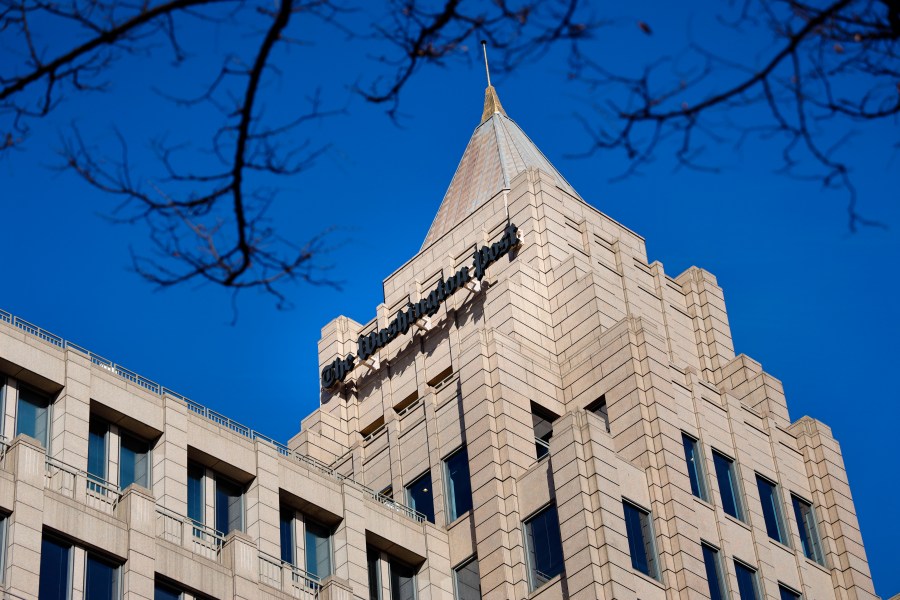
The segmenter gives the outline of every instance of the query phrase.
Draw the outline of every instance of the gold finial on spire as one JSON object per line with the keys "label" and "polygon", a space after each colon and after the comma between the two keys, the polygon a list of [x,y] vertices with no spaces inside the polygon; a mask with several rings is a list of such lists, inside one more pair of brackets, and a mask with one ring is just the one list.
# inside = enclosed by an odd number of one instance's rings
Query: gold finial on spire
{"label": "gold finial on spire", "polygon": [[485,98],[483,111],[481,121],[482,124],[492,117],[493,114],[498,113],[506,116],[506,113],[501,104],[495,88],[491,84],[486,48],[487,42],[483,39],[481,42],[483,50],[487,80],[488,85],[485,92]]}

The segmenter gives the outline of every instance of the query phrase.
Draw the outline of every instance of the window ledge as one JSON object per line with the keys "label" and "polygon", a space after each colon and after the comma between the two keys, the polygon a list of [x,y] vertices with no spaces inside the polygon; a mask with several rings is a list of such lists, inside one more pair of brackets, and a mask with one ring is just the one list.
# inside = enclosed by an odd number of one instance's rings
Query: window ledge
{"label": "window ledge", "polygon": [[710,502],[692,494],[692,496],[696,502],[700,504],[700,505],[710,509],[711,510],[715,511],[715,507]]}
{"label": "window ledge", "polygon": [[660,581],[636,569],[632,568],[632,572],[644,580],[648,582],[653,584],[662,590],[666,592],[666,586]]}
{"label": "window ledge", "polygon": [[769,541],[776,547],[781,549],[791,554],[794,554],[794,550],[789,546],[773,538],[768,537]]}
{"label": "window ledge", "polygon": [[530,592],[530,594],[525,598],[530,599],[535,598],[549,587],[560,581],[562,577],[562,573],[555,576],[544,583]]}
{"label": "window ledge", "polygon": [[728,514],[723,512],[726,519],[742,527],[748,531],[753,531],[749,524]]}
{"label": "window ledge", "polygon": [[445,528],[449,530],[456,526],[460,523],[464,521],[471,515],[472,511],[470,510],[463,513],[450,523],[446,524]]}
{"label": "window ledge", "polygon": [[825,573],[830,575],[831,573],[830,569],[814,560],[809,558],[804,555],[804,560],[805,558],[806,563],[817,568]]}

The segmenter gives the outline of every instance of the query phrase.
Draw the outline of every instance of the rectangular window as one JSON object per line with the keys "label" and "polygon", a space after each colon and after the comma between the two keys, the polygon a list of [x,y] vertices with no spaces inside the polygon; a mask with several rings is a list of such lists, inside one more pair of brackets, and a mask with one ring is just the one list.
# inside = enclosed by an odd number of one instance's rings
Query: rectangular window
{"label": "rectangular window", "polygon": [[539,588],[548,581],[563,571],[564,566],[560,532],[557,509],[555,505],[550,505],[525,522],[526,552],[527,552],[530,584],[532,590]]}
{"label": "rectangular window", "polygon": [[89,428],[88,465],[87,471],[90,478],[100,482],[106,482],[107,478],[107,440],[108,426],[106,422],[91,417]]}
{"label": "rectangular window", "polygon": [[608,433],[610,432],[608,409],[604,395],[599,398],[584,409],[593,413],[601,418],[604,422],[605,428]]}
{"label": "rectangular window", "polygon": [[331,553],[331,531],[324,526],[306,519],[305,524],[305,541],[306,571],[322,579],[332,574]]}
{"label": "rectangular window", "polygon": [[759,593],[756,570],[737,560],[734,561],[738,585],[739,596],[740,600],[760,600]]}
{"label": "rectangular window", "polygon": [[154,595],[154,600],[182,600],[182,594],[178,589],[158,581],[155,582]]}
{"label": "rectangular window", "polygon": [[371,548],[367,548],[368,581],[369,585],[369,600],[382,600],[379,552]]}
{"label": "rectangular window", "polygon": [[19,388],[19,398],[17,407],[16,430],[16,435],[25,434],[36,439],[47,449],[49,442],[49,412],[50,400],[47,396],[20,383]]}
{"label": "rectangular window", "polygon": [[85,592],[84,597],[93,600],[114,600],[119,598],[119,568],[117,564],[89,552],[87,558],[85,581]]}
{"label": "rectangular window", "polygon": [[816,518],[812,505],[796,496],[792,495],[792,502],[800,536],[802,548],[806,557],[824,566],[825,564],[824,557],[817,529]]}
{"label": "rectangular window", "polygon": [[552,437],[552,423],[556,420],[556,416],[536,404],[532,403],[532,417],[535,440],[537,461],[549,454],[549,441]]}
{"label": "rectangular window", "polygon": [[779,583],[779,594],[780,600],[801,600],[802,597],[801,594]]}
{"label": "rectangular window", "polygon": [[685,456],[691,489],[693,495],[705,501],[709,500],[702,454],[700,450],[699,443],[696,439],[682,433],[682,438]]}
{"label": "rectangular window", "polygon": [[148,489],[150,488],[149,443],[131,436],[122,434],[120,438],[119,486],[123,490],[134,483]]}
{"label": "rectangular window", "polygon": [[204,477],[205,469],[200,465],[189,463],[188,468],[188,479],[187,483],[188,501],[188,517],[198,524],[205,524],[205,506]]}
{"label": "rectangular window", "polygon": [[415,571],[413,568],[401,563],[392,560],[389,564],[390,568],[391,596],[391,600],[416,600],[416,592]]}
{"label": "rectangular window", "polygon": [[72,545],[53,538],[43,537],[41,548],[38,599],[43,600],[68,600],[71,585],[71,561]]}
{"label": "rectangular window", "polygon": [[429,522],[435,523],[434,507],[432,489],[432,481],[430,472],[427,472],[417,479],[406,488],[407,492],[407,503],[415,510],[424,515]]}
{"label": "rectangular window", "polygon": [[472,509],[472,494],[468,458],[466,448],[464,447],[454,453],[444,461],[446,493],[447,501],[448,523],[453,522],[462,515]]}
{"label": "rectangular window", "polygon": [[719,489],[724,511],[733,517],[744,521],[743,508],[740,498],[740,488],[735,468],[734,461],[714,450],[713,455],[714,463]]}
{"label": "rectangular window", "polygon": [[5,561],[6,557],[5,552],[6,548],[7,526],[7,515],[0,513],[0,585],[2,585],[4,581],[5,569]]}
{"label": "rectangular window", "polygon": [[283,508],[280,512],[280,538],[281,560],[292,565],[295,565],[295,551],[296,545],[294,531],[294,511],[292,510]]}
{"label": "rectangular window", "polygon": [[243,491],[238,484],[218,476],[216,480],[215,515],[215,529],[224,534],[236,530],[243,531]]}
{"label": "rectangular window", "polygon": [[623,501],[626,529],[633,568],[655,579],[660,577],[655,547],[655,542],[652,525],[652,520],[649,512],[636,506],[627,501]]}
{"label": "rectangular window", "polygon": [[480,576],[477,558],[473,558],[453,570],[453,576],[455,595],[455,600],[481,600]]}
{"label": "rectangular window", "polygon": [[725,584],[725,579],[720,558],[719,551],[715,548],[705,543],[701,544],[711,600],[728,600],[727,592]]}
{"label": "rectangular window", "polygon": [[769,537],[783,544],[787,545],[788,541],[785,528],[781,503],[781,497],[777,485],[757,474],[756,478],[766,527]]}

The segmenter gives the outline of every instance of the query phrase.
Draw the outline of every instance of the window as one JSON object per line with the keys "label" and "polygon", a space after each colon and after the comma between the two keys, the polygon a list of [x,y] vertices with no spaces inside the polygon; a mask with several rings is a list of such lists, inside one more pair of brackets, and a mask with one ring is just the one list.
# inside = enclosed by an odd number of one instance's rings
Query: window
{"label": "window", "polygon": [[552,423],[556,420],[556,416],[536,404],[532,403],[532,416],[537,458],[539,460],[549,454],[549,441],[552,437]]}
{"label": "window", "polygon": [[6,542],[7,520],[7,515],[0,513],[0,585],[3,584],[5,572],[5,556]]}
{"label": "window", "polygon": [[627,501],[623,501],[626,528],[632,564],[633,568],[655,579],[660,577],[654,539],[651,516],[649,512],[636,506]]}
{"label": "window", "polygon": [[43,537],[41,546],[39,588],[38,596],[39,600],[68,600],[69,592],[71,585],[71,559],[72,545],[52,538]]}
{"label": "window", "polygon": [[149,444],[129,435],[123,434],[120,438],[119,483],[120,489],[124,489],[134,483],[146,488],[150,489]]}
{"label": "window", "polygon": [[797,523],[802,547],[806,557],[824,566],[825,565],[824,556],[818,534],[815,514],[812,505],[796,496],[792,495],[792,502]]}
{"label": "window", "polygon": [[50,399],[39,392],[20,383],[19,388],[16,424],[16,435],[25,434],[36,439],[47,449],[49,443],[48,415],[50,404]]}
{"label": "window", "polygon": [[711,600],[727,600],[728,597],[725,585],[725,579],[718,550],[710,545],[702,542],[701,544]]}
{"label": "window", "polygon": [[182,600],[182,595],[180,591],[173,587],[158,581],[155,582],[154,595],[154,600]]}
{"label": "window", "polygon": [[478,562],[476,558],[472,558],[453,570],[453,576],[455,595],[455,600],[481,600],[480,576],[479,571]]}
{"label": "window", "polygon": [[740,499],[740,489],[733,460],[714,450],[713,455],[714,463],[719,489],[724,511],[731,516],[740,520],[744,520],[743,509]]}
{"label": "window", "polygon": [[389,563],[390,571],[391,593],[391,600],[416,600],[416,590],[415,569],[407,565],[391,560]]}
{"label": "window", "polygon": [[84,597],[93,600],[114,600],[119,597],[119,570],[118,565],[89,552],[87,556]]}
{"label": "window", "polygon": [[431,473],[427,472],[417,479],[406,488],[407,492],[407,503],[415,510],[425,515],[426,519],[432,523],[435,523],[434,505],[433,501]]}
{"label": "window", "polygon": [[283,508],[280,512],[280,538],[281,560],[292,565],[295,565],[295,551],[296,545],[294,533],[294,512]]}
{"label": "window", "polygon": [[780,600],[801,600],[802,597],[801,594],[779,583],[779,594]]}
{"label": "window", "polygon": [[756,479],[761,501],[763,514],[768,535],[773,539],[783,544],[788,544],[781,504],[781,500],[777,485],[757,474]]}
{"label": "window", "polygon": [[225,534],[235,530],[243,531],[243,491],[239,485],[218,475],[215,482],[216,486],[215,505],[215,530]]}
{"label": "window", "polygon": [[464,447],[454,453],[444,461],[445,473],[445,480],[447,501],[448,523],[454,521],[462,515],[472,509],[472,494],[468,460],[466,448]]}
{"label": "window", "polygon": [[367,547],[368,582],[369,586],[369,600],[382,600],[381,585],[381,580],[379,556],[378,551]]}
{"label": "window", "polygon": [[89,478],[101,482],[106,482],[107,476],[107,441],[108,425],[104,422],[92,418],[89,425],[88,466],[87,470]]}
{"label": "window", "polygon": [[738,593],[740,600],[760,600],[756,571],[750,567],[739,561],[734,561],[738,585]]}
{"label": "window", "polygon": [[528,560],[529,576],[529,582],[532,590],[536,589],[563,571],[564,566],[560,530],[556,505],[550,505],[525,522],[526,551]]}
{"label": "window", "polygon": [[324,526],[307,519],[305,523],[305,541],[306,571],[322,579],[332,574],[331,553],[331,531]]}
{"label": "window", "polygon": [[6,397],[7,381],[4,376],[0,375],[0,440],[5,439],[4,434],[4,417],[6,413],[6,406],[5,401]]}
{"label": "window", "polygon": [[188,517],[196,523],[201,524],[205,524],[205,506],[204,477],[205,469],[200,465],[189,463],[188,468],[188,479],[187,483],[188,501]]}
{"label": "window", "polygon": [[700,450],[699,443],[696,439],[682,433],[682,438],[685,456],[691,489],[693,495],[706,501],[709,500],[702,454]]}
{"label": "window", "polygon": [[603,421],[607,432],[609,433],[610,429],[608,411],[605,396],[602,396],[584,409],[593,413],[600,417]]}

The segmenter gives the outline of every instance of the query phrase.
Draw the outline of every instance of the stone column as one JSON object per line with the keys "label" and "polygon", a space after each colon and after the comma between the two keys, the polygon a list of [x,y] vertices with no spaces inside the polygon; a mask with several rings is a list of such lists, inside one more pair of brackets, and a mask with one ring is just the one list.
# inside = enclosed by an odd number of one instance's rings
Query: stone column
{"label": "stone column", "polygon": [[252,539],[245,533],[235,530],[228,534],[221,551],[221,561],[223,566],[230,569],[233,575],[233,600],[256,600],[260,597],[259,582],[259,552]]}
{"label": "stone column", "polygon": [[44,489],[46,452],[38,441],[25,435],[19,435],[14,439],[6,457],[6,465],[15,477],[15,494],[12,513],[8,519],[7,528],[7,546],[5,579],[7,591],[27,599],[38,598],[44,500]]}
{"label": "stone column", "polygon": [[124,492],[116,508],[116,516],[128,524],[128,550],[126,563],[122,568],[122,587],[125,600],[152,600],[154,596],[154,581],[156,546],[156,503],[151,491],[132,483]]}
{"label": "stone column", "polygon": [[163,396],[164,423],[164,432],[153,449],[152,456],[152,466],[153,488],[160,505],[178,514],[187,515],[187,406],[181,401],[170,396]]}
{"label": "stone column", "polygon": [[272,445],[256,439],[255,444],[257,456],[257,474],[246,493],[247,513],[247,532],[252,539],[256,540],[260,550],[273,556],[280,556],[280,508],[278,470],[279,453]]}

